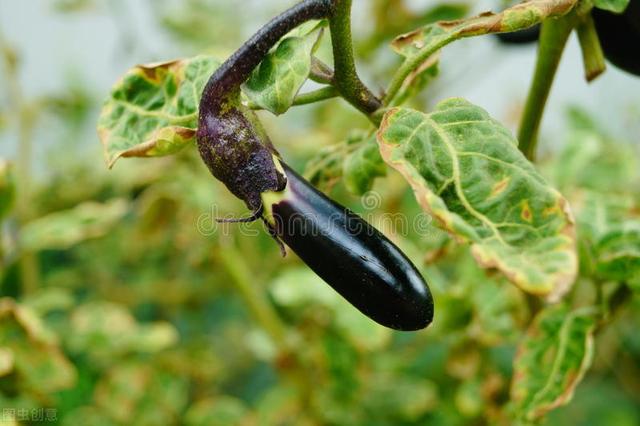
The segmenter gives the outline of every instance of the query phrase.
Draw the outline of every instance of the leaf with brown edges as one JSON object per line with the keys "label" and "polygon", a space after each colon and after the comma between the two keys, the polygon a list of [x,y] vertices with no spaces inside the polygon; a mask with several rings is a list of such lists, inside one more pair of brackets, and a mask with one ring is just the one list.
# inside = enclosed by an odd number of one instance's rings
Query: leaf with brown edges
{"label": "leaf with brown edges", "polygon": [[110,168],[121,157],[150,157],[172,155],[195,141],[198,117],[198,107],[203,89],[209,77],[219,65],[219,61],[207,56],[198,56],[189,59],[137,66],[128,72],[114,87],[101,112],[98,124],[98,132],[104,148],[105,158]]}
{"label": "leaf with brown edges", "polygon": [[431,214],[439,225],[461,242],[470,243],[472,252],[479,266],[498,269],[512,282],[525,291],[557,301],[574,283],[577,272],[577,262],[573,218],[566,200],[548,184],[517,148],[517,142],[508,130],[490,117],[486,111],[462,99],[454,98],[441,102],[430,115],[407,108],[393,108],[386,113],[377,136],[383,159],[402,174],[412,187],[418,201],[426,212]]}

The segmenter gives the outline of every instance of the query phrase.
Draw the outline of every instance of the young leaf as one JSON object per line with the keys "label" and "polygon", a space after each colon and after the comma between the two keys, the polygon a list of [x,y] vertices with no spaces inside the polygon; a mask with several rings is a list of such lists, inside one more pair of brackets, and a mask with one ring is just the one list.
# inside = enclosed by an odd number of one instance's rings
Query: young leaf
{"label": "young leaf", "polygon": [[607,10],[616,13],[622,13],[626,9],[628,5],[630,0],[594,0],[593,3],[594,7],[601,9]]}
{"label": "young leaf", "polygon": [[207,56],[198,56],[193,58],[162,63],[138,66],[129,71],[114,87],[101,112],[98,124],[98,132],[104,148],[105,156],[108,166],[112,167],[119,157],[144,157],[163,156],[173,154],[194,141],[197,127],[198,107],[202,91],[209,77],[219,65],[219,61]]}
{"label": "young leaf", "polygon": [[577,267],[573,218],[566,200],[550,186],[518,150],[517,142],[507,129],[493,119],[482,109],[462,99],[449,99],[438,104],[434,112],[426,114],[406,108],[395,108],[388,111],[378,131],[378,140],[382,156],[387,163],[399,171],[411,185],[420,205],[436,219],[440,226],[462,242],[470,242],[475,260],[484,268],[497,268],[511,281],[525,291],[557,300],[567,291],[575,279]]}
{"label": "young leaf", "polygon": [[595,324],[594,308],[583,308],[571,311],[566,305],[556,305],[545,309],[539,313],[520,345],[514,364],[514,371],[511,389],[511,395],[515,416],[519,419],[529,422],[537,420],[553,409],[566,404],[571,400],[575,389],[590,366],[593,355],[593,332]]}
{"label": "young leaf", "polygon": [[282,39],[276,48],[269,53],[251,75],[249,79],[242,87],[244,94],[256,105],[277,115],[284,113],[290,108],[296,95],[308,77],[311,69],[311,56],[321,37],[323,22],[315,23],[309,32],[301,29]]}

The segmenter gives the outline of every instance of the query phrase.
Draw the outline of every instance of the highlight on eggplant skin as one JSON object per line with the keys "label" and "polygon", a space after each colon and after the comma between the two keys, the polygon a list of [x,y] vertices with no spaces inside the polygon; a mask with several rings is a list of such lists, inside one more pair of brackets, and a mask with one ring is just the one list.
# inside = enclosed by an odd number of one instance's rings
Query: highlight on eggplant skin
{"label": "highlight on eggplant skin", "polygon": [[625,11],[621,14],[616,14],[605,10],[594,8],[592,14],[602,49],[607,60],[618,68],[634,75],[640,76],[640,55],[638,52],[638,45],[640,45],[640,1],[636,0],[631,0]]}
{"label": "highlight on eggplant skin", "polygon": [[318,275],[348,301],[368,317],[382,325],[398,330],[413,331],[427,327],[433,320],[434,308],[432,296],[425,281],[411,261],[384,235],[356,214],[325,196],[289,167],[282,163],[288,181],[287,188],[279,200],[263,208],[270,213],[272,232],[283,241]]}

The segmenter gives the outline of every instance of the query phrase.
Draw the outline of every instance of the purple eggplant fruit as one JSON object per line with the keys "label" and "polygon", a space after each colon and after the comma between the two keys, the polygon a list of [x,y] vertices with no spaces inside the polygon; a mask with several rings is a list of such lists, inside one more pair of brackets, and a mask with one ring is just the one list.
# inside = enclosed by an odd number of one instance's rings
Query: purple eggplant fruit
{"label": "purple eggplant fruit", "polygon": [[[215,177],[225,184],[232,193],[244,201],[254,214],[242,221],[263,220],[271,234],[282,247],[285,242],[313,270],[339,293],[363,313],[382,325],[399,330],[419,330],[430,324],[433,317],[433,301],[427,285],[415,267],[399,249],[382,234],[357,215],[326,197],[283,163],[255,114],[240,102],[240,86],[278,40],[293,28],[310,19],[331,18],[337,0],[305,0],[280,15],[260,30],[222,65],[210,78],[203,92],[199,108],[199,122],[196,137],[201,158]],[[378,101],[369,106],[372,111],[380,106]]]}
{"label": "purple eggplant fruit", "polygon": [[594,8],[592,14],[603,51],[607,60],[618,68],[640,77],[640,54],[638,48],[640,41],[640,0],[631,0],[625,11],[621,14],[617,14],[605,10]]}
{"label": "purple eggplant fruit", "polygon": [[279,193],[271,193],[263,197],[266,221],[275,235],[283,241],[318,275],[361,312],[380,324],[398,330],[411,331],[425,328],[432,322],[434,311],[433,299],[426,283],[416,268],[400,249],[380,232],[356,214],[327,197],[285,164],[282,164],[287,180],[287,189]]}

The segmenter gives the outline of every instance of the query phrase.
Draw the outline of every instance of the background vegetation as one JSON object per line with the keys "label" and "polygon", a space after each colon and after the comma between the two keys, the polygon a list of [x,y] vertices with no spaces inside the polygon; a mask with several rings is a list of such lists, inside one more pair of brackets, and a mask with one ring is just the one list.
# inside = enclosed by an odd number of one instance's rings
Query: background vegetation
{"label": "background vegetation", "polygon": [[[559,346],[585,361],[578,373],[588,370],[569,405],[550,412],[548,425],[631,425],[640,424],[640,276],[637,272],[640,247],[640,202],[639,109],[625,108],[627,116],[604,120],[578,107],[568,107],[560,131],[544,135],[539,170],[570,201],[578,226],[580,276],[565,304],[545,311],[548,316],[532,320],[539,306],[501,276],[478,268],[466,247],[432,225],[406,235],[385,229],[423,271],[436,300],[436,319],[429,329],[415,333],[392,332],[369,320],[340,298],[291,253],[285,259],[258,223],[241,232],[233,225],[210,232],[212,215],[239,214],[245,210],[208,172],[193,148],[163,159],[123,160],[110,172],[104,167],[97,136],[85,137],[95,127],[97,110],[106,94],[84,84],[82,76],[72,75],[61,92],[32,94],[22,75],[22,55],[7,38],[0,38],[3,64],[0,91],[0,132],[12,145],[0,163],[1,270],[0,277],[0,422],[28,424],[49,420],[68,425],[165,424],[212,425],[414,425],[512,424],[544,405],[514,397],[512,385],[516,352],[532,342],[536,351],[520,370],[536,376]],[[410,189],[397,173],[388,169],[386,179],[375,181],[375,204],[368,204],[345,187],[343,160],[353,153],[349,143],[360,138],[353,128],[368,126],[366,120],[342,101],[334,100],[294,110],[288,121],[263,114],[271,136],[290,163],[355,211],[376,218],[385,213],[401,213],[412,219],[422,213]],[[172,47],[153,54],[155,61],[207,51],[223,59],[276,8],[239,14],[236,2],[193,0],[181,2],[153,1],[152,17]],[[392,37],[430,21],[470,14],[470,5],[443,2],[441,7],[404,7],[400,0],[378,0],[359,5],[360,15],[372,19],[367,32],[356,35],[356,51],[368,79],[386,81],[399,62],[384,54]],[[48,3],[52,20],[103,12],[106,6],[120,24],[123,50],[129,45],[136,24],[126,20],[126,3],[67,0]],[[448,77],[444,72],[411,105],[426,111],[438,101],[438,81]],[[603,315],[569,328],[566,321],[583,306],[601,307]],[[593,339],[593,357],[565,343]],[[559,388],[558,403],[571,400],[573,385]],[[605,257],[624,249],[625,259]],[[47,157],[33,160],[34,149]]]}

